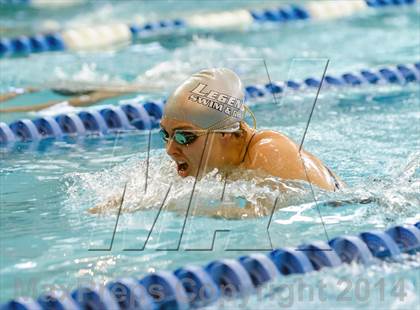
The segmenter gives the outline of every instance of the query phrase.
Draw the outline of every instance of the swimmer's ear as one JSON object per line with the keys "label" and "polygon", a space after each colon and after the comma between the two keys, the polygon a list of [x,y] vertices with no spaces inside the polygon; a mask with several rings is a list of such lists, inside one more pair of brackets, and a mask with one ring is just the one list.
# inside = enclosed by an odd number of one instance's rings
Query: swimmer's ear
{"label": "swimmer's ear", "polygon": [[237,132],[229,133],[221,133],[222,137],[222,138],[226,138],[228,139],[234,136],[235,138],[239,138],[239,137],[243,136],[243,132],[241,131]]}
{"label": "swimmer's ear", "polygon": [[231,138],[232,134],[233,133],[228,133],[222,132],[221,135],[222,139],[226,139],[226,140]]}
{"label": "swimmer's ear", "polygon": [[244,135],[244,133],[241,129],[240,131],[234,132],[233,135],[237,138],[243,137]]}

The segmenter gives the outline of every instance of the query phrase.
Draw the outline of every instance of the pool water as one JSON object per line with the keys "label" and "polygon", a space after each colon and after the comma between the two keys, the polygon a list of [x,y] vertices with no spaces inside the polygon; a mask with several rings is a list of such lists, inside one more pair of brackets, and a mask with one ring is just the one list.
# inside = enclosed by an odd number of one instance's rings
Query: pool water
{"label": "pool water", "polygon": [[[301,243],[374,229],[384,230],[391,225],[413,223],[420,220],[419,84],[353,87],[322,88],[304,144],[305,149],[318,156],[347,183],[348,187],[335,194],[315,189],[316,200],[325,226],[324,230],[314,199],[308,186],[273,178],[264,183],[261,178],[247,178],[226,183],[224,199],[229,202],[240,196],[252,202],[261,197],[273,202],[278,197],[278,209],[273,215],[237,220],[200,216],[185,216],[194,183],[193,178],[181,179],[177,174],[156,131],[152,131],[149,162],[147,158],[149,135],[141,132],[103,137],[67,138],[62,141],[42,141],[38,143],[22,143],[0,148],[0,252],[0,302],[22,295],[35,297],[50,287],[70,289],[93,280],[102,282],[128,275],[139,277],[154,270],[172,270],[189,263],[203,265],[217,258],[237,257],[252,252],[261,252],[272,247],[294,247]],[[359,69],[419,61],[419,5],[413,7],[381,10],[334,21],[295,23],[236,31],[196,35],[187,32],[175,38],[141,42],[115,50],[78,53],[65,52],[33,55],[28,58],[0,59],[0,91],[6,91],[10,87],[42,86],[68,80],[105,83],[138,82],[161,86],[163,91],[140,93],[145,98],[162,98],[178,83],[192,73],[206,67],[226,66],[235,69],[246,84],[269,82],[262,59],[265,59],[272,81],[321,76],[326,60],[330,60],[328,74],[355,72]],[[299,309],[318,308],[414,309],[419,303],[419,276],[420,258],[419,254],[405,257],[399,262],[386,262],[368,267],[347,265],[302,276],[282,277],[246,300],[222,300],[209,308],[276,309],[281,306]],[[134,18],[161,18],[238,7],[271,7],[275,2],[203,2],[131,2],[101,1],[74,8],[70,11],[31,14],[33,9],[20,8],[18,12],[7,10],[1,13],[1,24],[10,34],[23,33],[46,18],[64,19],[67,26],[90,22],[128,21]],[[276,98],[266,98],[249,103],[258,121],[258,128],[281,131],[296,141],[301,141],[316,91],[310,90]],[[196,184],[191,209],[211,210],[222,195],[224,184],[215,170]],[[117,217],[113,211],[98,215],[87,212],[94,206],[123,193],[126,184],[124,206],[114,235]],[[1,105],[7,107],[39,103],[63,97],[48,91],[21,96]],[[10,122],[23,117],[35,118],[35,113],[0,114],[0,121]],[[353,201],[334,208],[324,201]],[[287,192],[273,190],[273,184],[287,186]],[[212,237],[215,230],[231,230],[218,233],[212,249]],[[118,104],[117,98],[100,104]],[[370,203],[356,203],[365,198],[372,198]],[[119,98],[134,98],[137,93]]]}

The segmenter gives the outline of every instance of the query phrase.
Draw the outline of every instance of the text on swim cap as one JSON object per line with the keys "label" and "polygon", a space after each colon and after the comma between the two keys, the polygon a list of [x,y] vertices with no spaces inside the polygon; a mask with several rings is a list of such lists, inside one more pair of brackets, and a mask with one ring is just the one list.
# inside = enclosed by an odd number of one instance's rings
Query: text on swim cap
{"label": "text on swim cap", "polygon": [[203,105],[214,109],[236,118],[241,118],[242,113],[241,110],[243,109],[242,100],[238,98],[212,90],[207,89],[208,85],[200,83],[191,91],[191,94],[188,99],[189,100]]}

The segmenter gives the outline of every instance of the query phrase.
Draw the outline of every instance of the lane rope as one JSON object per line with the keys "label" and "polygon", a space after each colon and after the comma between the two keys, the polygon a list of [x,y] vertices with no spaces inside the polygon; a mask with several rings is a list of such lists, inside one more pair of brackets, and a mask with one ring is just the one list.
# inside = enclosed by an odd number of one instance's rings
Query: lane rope
{"label": "lane rope", "polygon": [[[27,56],[34,53],[62,51],[66,50],[75,51],[98,49],[115,46],[122,44],[128,44],[139,39],[146,38],[173,35],[186,30],[197,31],[203,30],[208,31],[213,30],[246,29],[254,25],[271,24],[282,24],[305,20],[325,20],[346,17],[365,10],[414,5],[417,0],[357,0],[345,1],[327,0],[325,1],[312,1],[299,5],[294,4],[271,8],[254,10],[238,9],[237,10],[196,14],[187,17],[149,22],[142,24],[133,23],[129,24],[123,23],[114,23],[106,25],[83,26],[50,33],[45,33],[9,38],[0,38],[0,57],[21,56]],[[0,0],[0,4],[5,5],[16,2],[25,3],[48,2],[45,0]],[[71,2],[81,0],[63,1],[47,1],[51,3],[64,3],[71,4]]]}
{"label": "lane rope", "polygon": [[97,285],[80,286],[70,293],[59,290],[53,290],[42,294],[35,300],[29,297],[19,297],[9,301],[0,307],[1,310],[20,309],[24,310],[59,309],[65,310],[86,309],[98,310],[133,309],[195,309],[205,307],[224,297],[233,298],[246,298],[263,285],[280,277],[296,274],[310,273],[326,268],[331,268],[346,264],[358,263],[368,266],[384,260],[391,261],[402,261],[402,253],[415,254],[420,251],[420,221],[413,225],[400,225],[392,227],[384,231],[370,231],[351,236],[340,236],[333,239],[328,244],[323,241],[317,241],[307,244],[299,245],[296,249],[284,248],[276,249],[266,254],[257,253],[243,256],[236,259],[219,259],[211,262],[204,266],[199,266],[190,264],[173,271],[157,271],[146,275],[142,278],[126,277],[109,282],[105,286]]}
{"label": "lane rope", "polygon": [[[143,99],[134,98],[125,100],[118,106],[112,105],[89,110],[57,115],[52,117],[40,117],[33,120],[25,119],[17,120],[9,124],[0,121],[0,146],[21,141],[39,141],[45,139],[61,139],[67,136],[78,136],[93,135],[98,136],[118,132],[131,132],[135,130],[149,130],[159,127],[159,122],[163,113],[165,100],[155,101],[143,101]],[[363,85],[383,85],[390,84],[401,85],[420,82],[420,63],[406,65],[400,64],[393,67],[385,67],[375,70],[364,69],[357,73],[345,73],[339,76],[326,75],[323,87],[329,87],[333,89],[340,87],[357,87]],[[301,81],[272,82],[264,85],[249,85],[245,87],[245,95],[247,100],[257,100],[270,98],[274,95],[281,95],[291,91],[303,91],[317,88],[320,83],[319,79],[310,77]],[[0,109],[2,113],[14,111],[14,109],[22,110],[22,106],[17,108]]]}

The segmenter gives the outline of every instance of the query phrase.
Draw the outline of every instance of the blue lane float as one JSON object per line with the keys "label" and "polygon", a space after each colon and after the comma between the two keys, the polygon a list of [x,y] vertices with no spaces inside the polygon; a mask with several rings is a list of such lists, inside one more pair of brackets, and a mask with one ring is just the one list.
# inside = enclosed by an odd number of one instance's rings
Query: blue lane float
{"label": "blue lane float", "polygon": [[18,54],[16,55],[24,54],[28,54],[32,52],[30,44],[29,38],[23,36],[19,36],[21,37],[11,39],[10,44],[12,51],[13,54]]}
{"label": "blue lane float", "polygon": [[63,133],[67,135],[78,136],[82,136],[86,134],[86,129],[82,121],[78,115],[73,113],[69,113],[71,114],[65,114],[56,116],[55,119],[59,125]]}
{"label": "blue lane float", "polygon": [[76,289],[70,295],[64,292],[49,292],[42,294],[36,301],[31,298],[18,297],[1,306],[0,310],[20,309],[24,310],[61,309],[65,310],[86,309],[96,310],[121,309],[172,309],[176,310],[195,309],[205,307],[224,297],[230,297],[243,298],[255,292],[256,288],[274,279],[292,274],[307,273],[326,267],[333,267],[346,263],[358,262],[364,264],[378,262],[385,259],[391,261],[399,257],[401,252],[413,254],[420,250],[420,222],[413,225],[396,226],[389,228],[386,232],[376,231],[363,232],[356,236],[340,236],[333,239],[328,244],[322,241],[318,241],[298,246],[296,250],[284,248],[274,250],[267,254],[253,254],[236,259],[222,259],[211,262],[204,267],[189,265],[179,268],[174,272],[160,271],[149,274],[140,279],[130,278],[124,278],[113,281],[104,286],[89,286]]}
{"label": "blue lane float", "polygon": [[373,257],[369,249],[365,243],[359,238],[354,236],[343,236],[332,239],[329,243],[331,247],[337,254],[341,260],[346,263],[353,263],[351,262],[361,263],[367,265],[373,262]]}
{"label": "blue lane float", "polygon": [[147,294],[146,288],[133,278],[123,278],[115,281],[111,282],[106,286],[116,300],[120,308],[126,310],[132,309],[136,309],[151,310],[155,308],[154,303],[151,296]]}
{"label": "blue lane float", "polygon": [[261,254],[257,253],[246,256],[239,257],[239,261],[248,273],[250,276],[252,283],[254,287],[258,287],[262,285],[267,282],[271,281],[279,275],[277,268],[272,260],[268,256]]}
{"label": "blue lane float", "polygon": [[135,103],[126,104],[119,106],[110,106],[97,110],[81,111],[77,113],[62,114],[54,117],[44,117],[33,120],[25,119],[18,120],[8,125],[4,122],[0,122],[0,145],[21,141],[22,142],[37,141],[42,139],[51,138],[59,139],[66,136],[102,135],[114,132],[131,131],[136,129],[141,130],[150,130],[159,126],[159,121],[163,114],[164,103],[159,101],[155,102],[149,101],[143,104]]}
{"label": "blue lane float", "polygon": [[143,285],[152,297],[157,309],[181,309],[179,310],[189,309],[188,296],[181,282],[173,273],[165,271],[160,271],[148,275],[139,281],[141,285]]}
{"label": "blue lane float", "polygon": [[87,131],[93,133],[104,134],[108,133],[108,127],[104,119],[98,111],[83,111],[78,113],[78,115],[81,120]]}
{"label": "blue lane float", "polygon": [[45,37],[44,37],[40,35],[29,36],[29,42],[30,48],[33,53],[37,53],[45,51],[48,49],[47,41],[46,41]]}
{"label": "blue lane float", "polygon": [[251,279],[250,275],[241,263],[235,260],[231,259],[223,259],[214,261],[208,264],[205,269],[210,275],[220,291],[220,295],[230,297],[241,296],[246,296],[254,291],[254,286]]}
{"label": "blue lane float", "polygon": [[13,300],[12,300],[5,304],[0,307],[1,310],[43,310],[42,306],[36,301],[31,298],[17,298]]}
{"label": "blue lane float", "polygon": [[[355,0],[344,4],[340,1],[332,2],[313,1],[299,5],[286,5],[279,7],[255,10],[237,10],[212,13],[196,14],[177,19],[153,21],[142,24],[131,23],[127,24],[121,24],[117,27],[110,25],[103,25],[62,30],[61,32],[23,36],[12,38],[0,38],[0,57],[17,56],[25,56],[35,53],[68,50],[82,50],[87,47],[95,46],[99,48],[117,45],[122,41],[127,42],[139,39],[164,35],[174,35],[184,28],[192,31],[201,30],[209,31],[219,29],[223,30],[227,20],[234,27],[242,28],[246,26],[266,24],[281,24],[305,20],[322,20],[326,18],[337,18],[349,16],[357,12],[368,9],[377,9],[385,7],[413,5],[416,0]],[[36,1],[14,0],[0,0],[0,4],[26,3],[36,3]],[[212,19],[212,23],[202,22],[208,19]]]}
{"label": "blue lane float", "polygon": [[[110,106],[96,110],[81,111],[76,114],[72,113],[60,115],[53,118],[43,118],[32,121],[27,119],[18,120],[9,125],[0,122],[0,145],[21,141],[35,141],[47,138],[60,138],[64,135],[102,135],[112,132],[139,130],[147,130],[158,128],[163,112],[165,101],[150,101],[142,102],[141,98],[138,97],[121,101],[121,106]],[[397,84],[404,85],[410,83],[420,82],[420,62],[413,65],[406,65],[400,64],[393,67],[384,67],[377,70],[362,70],[357,73],[346,73],[339,76],[326,75],[323,86],[333,88],[348,86],[354,87],[362,85]],[[302,91],[319,87],[320,79],[311,77],[301,81],[272,82],[264,85],[249,85],[245,87],[245,95],[247,100],[254,100],[265,99],[274,95],[281,95],[289,91]]]}
{"label": "blue lane float", "polygon": [[13,132],[10,127],[6,123],[2,122],[0,122],[0,144],[5,144],[13,142],[17,139],[16,138]]}
{"label": "blue lane float", "polygon": [[172,20],[164,20],[156,22],[143,24],[144,25],[136,24],[130,24],[129,27],[133,40],[138,38],[147,37],[158,34],[163,32],[174,31],[185,28],[187,26],[185,21],[181,19],[176,19]]}
{"label": "blue lane float", "polygon": [[33,122],[31,120],[27,119],[21,119],[10,124],[10,128],[17,138],[24,142],[29,141],[37,141],[41,139],[41,136],[37,128]]}
{"label": "blue lane float", "polygon": [[33,120],[33,121],[38,131],[44,139],[45,138],[61,138],[63,135],[63,133],[60,127],[60,126],[54,118],[50,117],[44,117]]}
{"label": "blue lane float", "polygon": [[75,300],[70,297],[70,295],[63,291],[54,291],[42,294],[38,297],[37,301],[39,305],[40,305],[42,309],[55,310],[55,309],[59,310],[76,310],[80,309]]}
{"label": "blue lane float", "polygon": [[49,33],[47,34],[37,34],[30,36],[21,36],[14,38],[0,38],[0,57],[5,56],[27,56],[30,54],[43,52],[56,51],[62,51],[66,49],[66,46],[63,39],[59,33]]}
{"label": "blue lane float", "polygon": [[145,107],[140,104],[136,103],[134,103],[130,104],[122,105],[121,108],[124,111],[127,116],[128,121],[139,130],[147,130],[152,129],[153,126],[154,128],[155,118],[152,121],[152,117],[145,108]]}
{"label": "blue lane float", "polygon": [[300,273],[305,273],[310,272],[314,270],[314,268],[308,257],[304,253],[303,251],[298,251],[291,249],[284,248],[282,249],[278,249],[271,252],[269,256],[274,263],[278,270],[282,275],[286,275]]}
{"label": "blue lane float", "polygon": [[292,6],[287,6],[279,8],[258,10],[251,10],[250,12],[253,18],[257,22],[288,22],[298,20],[304,20],[310,18],[310,13],[302,6],[294,5],[290,5]]}
{"label": "blue lane float", "polygon": [[216,284],[209,275],[204,268],[197,266],[192,265],[188,265],[178,269],[174,272],[175,276],[179,279],[187,295],[190,306],[194,308],[203,307],[208,305],[216,301],[220,297],[220,293],[218,288]]}
{"label": "blue lane float", "polygon": [[417,1],[415,0],[366,0],[367,5],[374,8],[381,7],[393,6],[406,5],[413,4]]}
{"label": "blue lane float", "polygon": [[73,299],[81,309],[91,309],[112,310],[119,309],[118,303],[116,299],[108,289],[101,287],[90,286],[86,286],[77,289],[72,292],[71,296]]}
{"label": "blue lane float", "polygon": [[298,249],[300,251],[304,251],[306,256],[308,257],[313,266],[315,270],[319,270],[324,267],[334,267],[339,266],[342,262],[339,257],[337,253],[326,243],[322,241],[317,241],[312,243],[299,246]]}
{"label": "blue lane float", "polygon": [[158,102],[148,101],[144,103],[143,106],[148,113],[151,118],[152,118],[153,126],[154,128],[156,125],[157,123],[157,126],[160,119],[161,119],[163,115],[163,111],[165,102]]}
{"label": "blue lane float", "polygon": [[379,231],[371,231],[365,232],[359,235],[361,239],[365,242],[374,257],[381,258],[390,257],[397,258],[401,253],[401,252],[398,246],[395,242],[391,237],[391,236],[383,232]]}
{"label": "blue lane float", "polygon": [[129,121],[127,116],[121,108],[119,107],[110,106],[110,107],[105,108],[100,110],[99,112],[102,116],[104,119],[106,124],[110,130],[128,130],[133,129],[133,128]]}
{"label": "blue lane float", "polygon": [[401,252],[408,252],[413,255],[417,246],[420,242],[420,230],[413,226],[397,226],[389,229],[385,232],[395,241],[399,248]]}
{"label": "blue lane float", "polygon": [[[368,70],[364,69],[354,73],[345,73],[339,76],[327,75],[324,80],[323,87],[337,88],[338,87],[349,86],[354,87],[363,85],[392,84],[398,84],[403,85],[415,82],[420,82],[420,64],[419,67],[416,63],[412,65],[404,65],[400,64],[396,66],[379,68],[378,70]],[[287,91],[288,89],[294,91],[315,88],[319,87],[320,83],[320,78],[309,77],[300,82],[300,81],[273,82],[265,85],[249,85],[245,87],[245,94],[248,99],[253,99],[264,98],[267,96],[271,96],[274,94],[281,94]]]}

